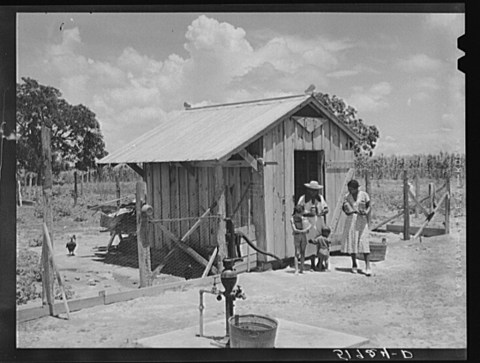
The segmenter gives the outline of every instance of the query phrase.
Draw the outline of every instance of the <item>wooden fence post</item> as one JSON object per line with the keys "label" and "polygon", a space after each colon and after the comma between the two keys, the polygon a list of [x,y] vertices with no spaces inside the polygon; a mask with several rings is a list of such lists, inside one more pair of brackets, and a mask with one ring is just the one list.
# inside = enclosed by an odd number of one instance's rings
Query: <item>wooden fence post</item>
{"label": "wooden fence post", "polygon": [[218,271],[221,272],[223,271],[223,259],[227,257],[226,234],[226,227],[225,222],[223,218],[226,217],[226,204],[224,183],[223,172],[222,166],[215,166],[215,194],[220,193],[217,197],[218,203],[218,209],[217,213],[222,217],[217,220],[218,225],[217,236],[218,246],[217,261]]}
{"label": "wooden fence post", "polygon": [[436,191],[435,184],[433,183],[429,183],[428,187],[429,199],[430,200],[429,205],[429,213],[432,213],[435,208],[435,197]]}
{"label": "wooden fence post", "polygon": [[410,219],[409,196],[409,192],[408,177],[407,170],[404,170],[403,181],[403,190],[404,220],[403,232],[404,236],[404,240],[409,240],[410,238],[409,227],[410,229]]}
{"label": "wooden fence post", "polygon": [[450,220],[451,206],[450,208],[451,195],[450,176],[446,176],[446,191],[447,195],[445,201],[445,233],[448,234],[450,233]]}
{"label": "wooden fence post", "polygon": [[[43,123],[41,128],[42,150],[43,172],[43,194],[44,200],[43,219],[48,231],[53,250],[54,245],[53,240],[53,216],[51,203],[52,199],[52,184],[51,147],[51,129],[44,124]],[[42,246],[42,260],[43,264],[42,287],[42,304],[44,305],[48,304],[50,314],[53,314],[54,291],[53,286],[54,278],[52,264],[48,257],[49,255],[49,251],[45,234]]]}
{"label": "wooden fence post", "polygon": [[78,177],[76,169],[74,172],[74,189],[73,193],[74,203],[74,207],[76,206],[77,202],[78,192],[77,181]]}
{"label": "wooden fence post", "polygon": [[121,195],[120,186],[119,177],[118,173],[115,174],[116,192],[117,204],[118,208],[120,205],[120,201]]}
{"label": "wooden fence post", "polygon": [[83,196],[83,191],[84,177],[84,173],[82,170],[80,173],[80,195]]}
{"label": "wooden fence post", "polygon": [[[419,181],[418,172],[415,173],[414,181],[415,185],[414,184],[415,192],[415,196],[418,200],[420,194]],[[418,214],[420,213],[420,207],[417,205],[416,204],[415,211],[415,218],[418,218]]]}
{"label": "wooden fence post", "polygon": [[146,213],[142,212],[142,208],[143,204],[146,200],[146,187],[145,182],[139,180],[136,184],[136,210],[137,232],[138,260],[140,279],[140,287],[151,286],[151,281],[150,276],[151,272],[150,245],[147,239],[147,217]]}

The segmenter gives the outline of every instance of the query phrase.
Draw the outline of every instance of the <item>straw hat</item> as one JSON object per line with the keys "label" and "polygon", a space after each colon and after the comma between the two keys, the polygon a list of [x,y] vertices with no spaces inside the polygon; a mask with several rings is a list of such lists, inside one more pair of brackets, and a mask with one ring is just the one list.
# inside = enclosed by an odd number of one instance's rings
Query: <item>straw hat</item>
{"label": "straw hat", "polygon": [[324,187],[317,182],[318,181],[313,180],[309,182],[311,183],[305,183],[304,185],[308,188],[316,190],[322,189]]}

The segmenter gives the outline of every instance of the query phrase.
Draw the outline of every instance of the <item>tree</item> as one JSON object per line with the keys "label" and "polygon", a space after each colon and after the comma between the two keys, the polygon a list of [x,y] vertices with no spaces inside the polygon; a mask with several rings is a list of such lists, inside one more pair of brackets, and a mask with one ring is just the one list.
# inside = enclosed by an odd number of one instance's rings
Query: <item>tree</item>
{"label": "tree", "polygon": [[17,84],[17,111],[16,115],[18,127],[17,131],[20,137],[17,143],[17,162],[21,168],[41,174],[41,129],[42,123],[51,128],[52,134],[52,163],[53,171],[57,173],[61,170],[65,170],[69,164],[81,170],[86,170],[95,166],[95,159],[104,157],[107,153],[105,147],[99,124],[94,113],[82,105],[73,106],[61,98],[61,93],[58,89],[48,86],[44,86],[29,78],[22,78],[23,84]]}
{"label": "tree", "polygon": [[329,95],[318,92],[313,94],[315,98],[319,100],[323,104],[342,122],[346,125],[358,135],[361,140],[354,145],[354,152],[359,165],[363,165],[368,158],[372,156],[372,151],[375,147],[379,136],[379,131],[376,126],[371,126],[364,124],[363,120],[357,117],[357,110],[351,106],[347,106],[343,100],[334,95],[330,97]]}

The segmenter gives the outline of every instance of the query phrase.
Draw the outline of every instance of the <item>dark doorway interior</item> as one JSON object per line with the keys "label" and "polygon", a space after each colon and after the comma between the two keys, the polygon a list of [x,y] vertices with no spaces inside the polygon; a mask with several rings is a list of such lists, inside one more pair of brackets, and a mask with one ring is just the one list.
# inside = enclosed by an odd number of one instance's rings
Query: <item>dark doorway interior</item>
{"label": "dark doorway interior", "polygon": [[[294,183],[295,187],[294,194],[294,204],[296,204],[300,196],[305,193],[305,188],[304,184],[309,182],[312,180],[317,180],[322,185],[324,185],[325,177],[325,164],[324,160],[325,158],[323,150],[317,151],[294,150]],[[325,187],[322,191],[324,197]]]}

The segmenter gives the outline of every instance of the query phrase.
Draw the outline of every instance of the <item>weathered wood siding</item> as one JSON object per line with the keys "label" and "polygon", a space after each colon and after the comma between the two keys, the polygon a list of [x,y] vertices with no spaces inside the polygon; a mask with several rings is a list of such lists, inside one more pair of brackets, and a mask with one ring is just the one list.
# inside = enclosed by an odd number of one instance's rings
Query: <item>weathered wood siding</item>
{"label": "weathered wood siding", "polygon": [[[329,223],[338,200],[341,186],[349,167],[353,166],[353,151],[346,149],[350,137],[334,123],[325,119],[322,124],[311,132],[294,118],[287,117],[247,147],[247,151],[252,155],[261,157],[267,162],[276,162],[276,165],[269,164],[256,171],[249,167],[223,167],[223,183],[225,187],[226,215],[232,218],[236,228],[249,227],[254,233],[252,238],[260,249],[270,252],[281,258],[292,257],[294,252],[290,219],[295,202],[293,198],[295,186],[294,169],[294,150],[303,150],[324,151],[325,159],[325,176],[324,195],[330,207],[327,223]],[[154,219],[170,219],[179,218],[179,221],[165,221],[164,225],[180,239],[197,220],[187,218],[200,217],[215,199],[219,192],[215,190],[215,175],[213,167],[193,167],[186,163],[153,163],[145,164],[149,201],[154,209]],[[216,246],[218,226],[219,219],[206,219],[187,241],[192,247]],[[164,234],[158,226],[154,224],[150,235],[153,239],[155,249],[171,245],[171,241]],[[272,260],[272,258],[258,253],[255,260],[262,261]],[[298,116],[316,116],[311,112],[299,112]],[[216,208],[212,214],[218,213]]]}
{"label": "weathered wood siding", "polygon": [[[324,196],[330,207],[330,213],[327,217],[327,223],[329,223],[336,205],[340,197],[339,193],[341,186],[349,167],[353,166],[353,151],[346,150],[347,142],[350,138],[347,134],[331,121],[325,119],[323,124],[309,133],[302,123],[288,117],[284,121],[263,135],[264,161],[276,161],[278,165],[268,165],[263,169],[264,180],[263,184],[265,196],[265,249],[281,258],[293,256],[294,250],[290,218],[295,202],[293,198],[294,192],[294,150],[308,150],[317,151],[324,150],[326,167],[325,176]],[[341,218],[339,223],[343,226],[344,218]],[[267,257],[267,261],[274,258]]]}

